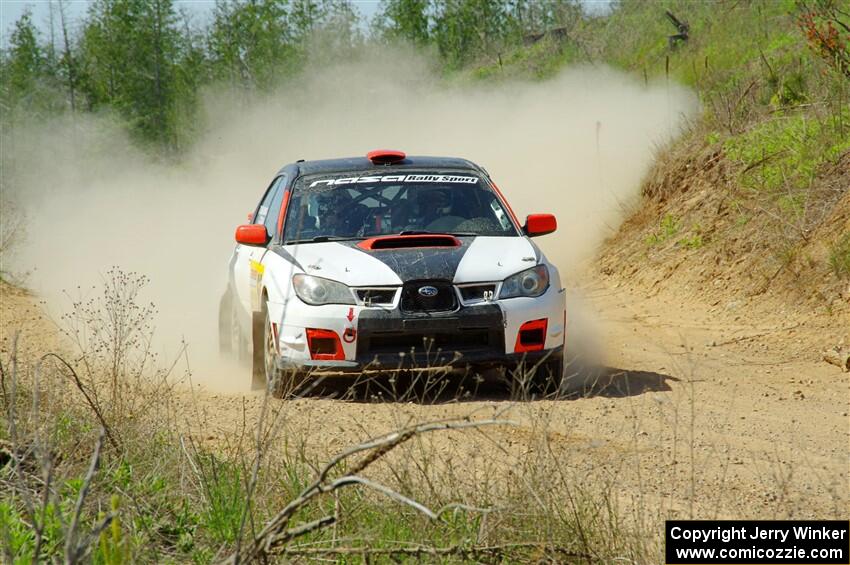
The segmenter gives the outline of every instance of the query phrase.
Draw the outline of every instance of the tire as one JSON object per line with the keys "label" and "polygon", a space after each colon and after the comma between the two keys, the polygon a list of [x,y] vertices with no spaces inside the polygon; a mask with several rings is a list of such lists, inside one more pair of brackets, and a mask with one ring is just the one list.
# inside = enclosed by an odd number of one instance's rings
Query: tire
{"label": "tire", "polygon": [[294,394],[299,386],[304,380],[300,374],[293,370],[281,370],[277,365],[277,351],[271,321],[266,304],[264,303],[262,312],[255,317],[252,377],[252,385],[254,389],[267,388],[272,395],[278,398],[283,398]]}
{"label": "tire", "polygon": [[535,392],[544,396],[557,394],[560,390],[564,374],[564,362],[562,357],[545,361],[536,369],[533,381]]}
{"label": "tire", "polygon": [[252,321],[252,354],[251,359],[252,389],[257,390],[268,387],[270,383],[274,382],[274,374],[267,374],[266,359],[266,342],[269,338],[268,334],[271,332],[267,308],[264,302],[262,313],[254,313]]}

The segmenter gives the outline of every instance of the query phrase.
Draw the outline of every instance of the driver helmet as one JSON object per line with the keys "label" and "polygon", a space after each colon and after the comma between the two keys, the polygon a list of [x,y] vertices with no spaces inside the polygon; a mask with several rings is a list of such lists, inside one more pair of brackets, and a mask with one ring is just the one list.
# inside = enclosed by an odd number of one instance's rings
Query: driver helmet
{"label": "driver helmet", "polygon": [[347,189],[333,189],[322,195],[318,199],[319,221],[325,225],[329,225],[339,222],[353,202],[353,198]]}
{"label": "driver helmet", "polygon": [[418,196],[420,210],[424,216],[432,218],[450,214],[452,203],[451,195],[448,188],[434,188],[433,189],[423,190]]}

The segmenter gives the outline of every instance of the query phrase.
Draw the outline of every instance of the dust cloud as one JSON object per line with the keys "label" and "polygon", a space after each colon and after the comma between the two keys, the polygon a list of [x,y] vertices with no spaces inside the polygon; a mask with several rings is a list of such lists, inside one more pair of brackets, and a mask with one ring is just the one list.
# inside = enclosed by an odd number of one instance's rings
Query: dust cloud
{"label": "dust cloud", "polygon": [[447,155],[468,158],[488,169],[519,215],[548,211],[557,214],[560,231],[537,241],[565,273],[590,256],[636,198],[641,178],[649,168],[655,148],[677,133],[688,116],[698,109],[695,95],[675,85],[647,85],[612,70],[598,67],[569,69],[553,79],[540,83],[448,84],[432,72],[427,61],[413,58],[387,65],[377,56],[339,66],[310,69],[271,95],[249,97],[222,90],[205,93],[203,130],[200,140],[174,164],[153,159],[131,143],[119,125],[108,117],[75,116],[5,133],[3,184],[26,215],[26,236],[14,258],[14,270],[30,273],[26,282],[57,312],[69,305],[61,291],[92,285],[113,265],[146,274],[152,280],[145,295],[158,306],[157,333],[163,356],[176,355],[181,339],[187,340],[195,380],[222,389],[245,388],[248,379],[224,366],[217,352],[217,307],[225,282],[235,225],[243,222],[280,166],[293,160],[359,155],[378,147],[400,148],[411,155]]}

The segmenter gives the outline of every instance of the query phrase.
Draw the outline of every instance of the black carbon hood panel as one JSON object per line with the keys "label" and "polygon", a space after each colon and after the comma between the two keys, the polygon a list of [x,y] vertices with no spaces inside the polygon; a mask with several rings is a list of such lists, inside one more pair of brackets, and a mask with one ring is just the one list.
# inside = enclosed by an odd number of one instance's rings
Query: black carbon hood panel
{"label": "black carbon hood panel", "polygon": [[461,244],[455,247],[422,247],[370,250],[359,247],[356,242],[347,242],[343,243],[381,261],[396,273],[403,283],[412,281],[439,280],[452,281],[460,263],[475,237],[457,237]]}

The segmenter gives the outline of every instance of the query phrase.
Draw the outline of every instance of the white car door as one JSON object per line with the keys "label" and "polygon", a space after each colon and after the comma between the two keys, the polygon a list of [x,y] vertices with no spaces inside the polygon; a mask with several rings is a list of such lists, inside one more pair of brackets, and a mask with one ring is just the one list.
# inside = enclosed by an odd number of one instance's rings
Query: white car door
{"label": "white car door", "polygon": [[[236,295],[243,310],[249,313],[258,310],[257,297],[257,286],[262,277],[262,266],[261,259],[267,248],[257,246],[237,244],[235,249],[234,274],[234,283]],[[254,214],[251,223],[256,224],[266,224],[275,195],[282,190],[282,184],[283,177],[277,177],[268,188],[264,197]]]}

